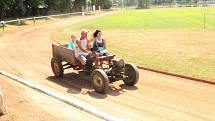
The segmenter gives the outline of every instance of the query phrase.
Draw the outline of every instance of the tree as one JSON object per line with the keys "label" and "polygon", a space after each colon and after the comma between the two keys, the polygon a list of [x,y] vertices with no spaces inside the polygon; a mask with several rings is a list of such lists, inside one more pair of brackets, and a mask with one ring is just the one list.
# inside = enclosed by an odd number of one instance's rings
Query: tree
{"label": "tree", "polygon": [[46,7],[45,0],[0,0],[0,19],[4,19],[6,17],[12,17],[14,18],[23,16],[34,15],[32,12],[33,11],[38,11],[36,12],[35,12],[37,16],[39,8],[41,8]]}
{"label": "tree", "polygon": [[49,12],[53,14],[54,13],[58,13],[71,12],[71,8],[73,7],[73,2],[76,0],[45,0],[45,4],[47,4]]}
{"label": "tree", "polygon": [[60,5],[62,10],[67,12],[71,12],[71,7],[72,9],[74,0],[62,0],[61,4]]}
{"label": "tree", "polygon": [[96,4],[97,6],[101,6],[102,9],[109,9],[111,7],[113,3],[112,4],[112,0],[96,0]]}
{"label": "tree", "polygon": [[138,8],[149,8],[149,4],[150,0],[138,0]]}
{"label": "tree", "polygon": [[10,0],[1,0],[0,3],[0,19],[4,19],[5,15],[6,17],[6,12],[9,8],[7,1],[8,2],[10,3]]}
{"label": "tree", "polygon": [[0,3],[0,7],[1,17],[0,15],[1,19],[4,19],[5,16],[12,17],[17,15],[18,14],[22,15],[23,14],[24,14],[26,10],[25,9],[23,3],[24,0],[1,0]]}
{"label": "tree", "polygon": [[73,9],[76,11],[82,11],[82,6],[86,7],[87,1],[85,0],[76,0],[73,2],[74,6]]}
{"label": "tree", "polygon": [[125,1],[125,5],[128,6],[136,6],[137,4],[137,0],[123,0]]}
{"label": "tree", "polygon": [[24,3],[26,8],[39,8],[41,6],[45,7],[46,6],[45,1],[46,0],[25,0]]}
{"label": "tree", "polygon": [[27,11],[26,11],[25,15],[36,15],[40,14],[39,10],[42,9],[46,8],[47,7],[47,3],[46,5],[45,0],[25,0],[24,3],[25,7]]}
{"label": "tree", "polygon": [[13,0],[11,1],[12,3],[8,5],[12,5],[10,6],[9,7],[9,15],[11,15],[11,17],[15,17],[22,16],[25,14],[26,10],[25,6],[24,5],[24,1],[26,0]]}

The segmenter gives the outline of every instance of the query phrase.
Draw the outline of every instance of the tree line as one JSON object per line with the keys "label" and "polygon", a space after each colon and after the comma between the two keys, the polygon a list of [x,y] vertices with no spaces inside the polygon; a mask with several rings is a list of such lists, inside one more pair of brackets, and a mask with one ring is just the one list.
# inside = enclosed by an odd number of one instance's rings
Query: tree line
{"label": "tree line", "polygon": [[95,5],[97,9],[99,5],[101,7],[106,9],[110,8],[112,4],[112,0],[0,0],[0,20],[3,20],[7,18],[11,18],[24,17],[41,15],[54,14],[62,13],[73,12],[81,11],[83,5],[86,9],[86,6],[91,5]]}
{"label": "tree line", "polygon": [[140,8],[147,8],[148,5],[150,0],[0,0],[0,21],[3,20],[10,18],[26,17],[33,16],[46,15],[63,13],[74,12],[78,12],[82,10],[82,6],[84,6],[84,8],[95,5],[96,9],[100,8],[99,7],[99,6],[103,9],[109,9],[113,4],[116,5],[116,4],[119,6],[137,6]]}

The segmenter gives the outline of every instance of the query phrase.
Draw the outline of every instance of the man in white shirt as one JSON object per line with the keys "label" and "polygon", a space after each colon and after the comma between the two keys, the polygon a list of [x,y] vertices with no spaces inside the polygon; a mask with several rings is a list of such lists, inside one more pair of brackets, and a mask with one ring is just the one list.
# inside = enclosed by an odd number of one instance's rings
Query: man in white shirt
{"label": "man in white shirt", "polygon": [[82,30],[81,31],[81,36],[80,40],[77,41],[77,46],[75,50],[75,54],[76,58],[80,61],[82,65],[85,65],[86,63],[86,59],[89,54],[91,54],[89,42],[88,37],[87,39],[88,30],[84,29]]}

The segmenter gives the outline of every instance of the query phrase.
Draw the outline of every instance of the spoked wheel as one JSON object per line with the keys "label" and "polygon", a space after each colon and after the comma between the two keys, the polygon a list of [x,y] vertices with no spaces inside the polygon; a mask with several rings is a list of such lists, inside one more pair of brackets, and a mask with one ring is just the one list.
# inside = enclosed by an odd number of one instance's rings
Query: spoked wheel
{"label": "spoked wheel", "polygon": [[61,61],[60,62],[57,58],[53,57],[51,60],[51,64],[52,70],[56,78],[57,77],[58,78],[63,76],[63,67]]}
{"label": "spoked wheel", "polygon": [[94,88],[96,92],[101,93],[106,93],[108,90],[109,86],[109,82],[108,78],[106,74],[103,70],[99,69],[97,69],[93,71],[91,76],[91,80],[93,87]]}
{"label": "spoked wheel", "polygon": [[139,78],[139,73],[137,67],[133,64],[125,64],[125,76],[126,76],[128,77],[123,80],[126,85],[128,85],[132,86],[136,84],[138,82]]}

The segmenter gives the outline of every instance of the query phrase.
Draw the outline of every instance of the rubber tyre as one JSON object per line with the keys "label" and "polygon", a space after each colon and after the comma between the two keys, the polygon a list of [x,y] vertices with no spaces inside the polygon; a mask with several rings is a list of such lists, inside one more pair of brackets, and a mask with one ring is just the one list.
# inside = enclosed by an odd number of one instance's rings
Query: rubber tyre
{"label": "rubber tyre", "polygon": [[128,78],[125,78],[123,81],[126,85],[133,86],[138,82],[139,78],[139,72],[137,68],[134,64],[125,64],[125,76],[128,76]]}
{"label": "rubber tyre", "polygon": [[91,75],[91,80],[93,87],[94,88],[96,92],[101,93],[106,93],[108,91],[109,87],[109,81],[108,77],[104,71],[100,69],[97,69],[93,71]]}
{"label": "rubber tyre", "polygon": [[62,62],[61,61],[54,57],[51,59],[51,64],[52,70],[56,78],[57,77],[58,78],[63,77],[63,69]]}

